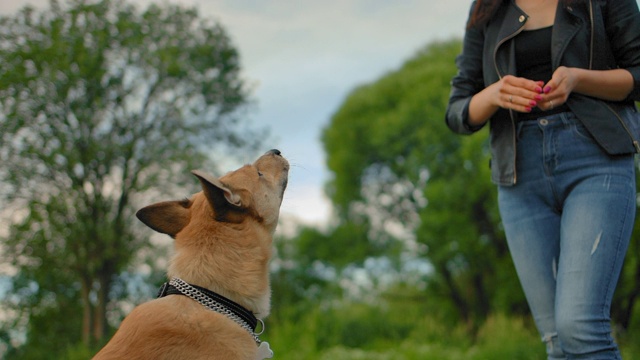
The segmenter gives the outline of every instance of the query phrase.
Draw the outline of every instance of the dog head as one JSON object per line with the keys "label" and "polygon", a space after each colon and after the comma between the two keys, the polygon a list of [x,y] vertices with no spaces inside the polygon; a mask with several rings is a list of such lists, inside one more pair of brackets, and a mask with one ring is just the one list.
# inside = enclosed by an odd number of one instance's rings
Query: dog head
{"label": "dog head", "polygon": [[141,221],[154,230],[175,237],[186,228],[195,225],[205,229],[216,223],[236,224],[248,221],[252,221],[262,226],[273,235],[279,216],[279,210],[287,183],[289,166],[287,161],[278,150],[270,150],[259,158],[252,164],[248,164],[219,178],[198,170],[191,171],[200,181],[203,190],[196,194],[190,199],[157,203],[141,209],[135,214]]}
{"label": "dog head", "polygon": [[252,164],[246,165],[219,178],[200,171],[191,172],[200,180],[202,190],[186,200],[161,202],[141,209],[136,214],[141,221],[156,231],[172,236],[175,240],[175,252],[166,275],[170,277],[178,277],[190,283],[205,287],[235,301],[251,310],[258,316],[266,316],[269,311],[269,299],[268,262],[271,256],[271,246],[288,177],[289,163],[278,150],[269,150]]}

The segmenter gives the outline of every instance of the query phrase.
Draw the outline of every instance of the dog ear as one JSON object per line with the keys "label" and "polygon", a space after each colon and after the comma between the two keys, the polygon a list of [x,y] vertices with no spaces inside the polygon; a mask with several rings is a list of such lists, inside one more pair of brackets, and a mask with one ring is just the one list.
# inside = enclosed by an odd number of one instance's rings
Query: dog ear
{"label": "dog ear", "polygon": [[228,210],[230,205],[237,209],[241,208],[242,204],[241,197],[223,184],[219,179],[200,170],[193,170],[192,173],[200,180],[204,194],[213,208],[218,216],[222,215]]}
{"label": "dog ear", "polygon": [[170,235],[171,237],[175,237],[190,221],[190,212],[188,208],[190,204],[189,200],[173,201],[162,202],[147,206],[139,210],[136,214],[137,218],[152,229],[158,232]]}

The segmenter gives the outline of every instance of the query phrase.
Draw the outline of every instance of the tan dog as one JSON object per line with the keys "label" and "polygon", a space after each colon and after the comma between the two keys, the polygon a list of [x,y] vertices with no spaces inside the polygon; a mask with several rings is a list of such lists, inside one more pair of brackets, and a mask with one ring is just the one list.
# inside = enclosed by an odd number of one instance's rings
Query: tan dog
{"label": "tan dog", "polygon": [[[164,285],[159,298],[137,306],[123,321],[119,329],[107,345],[93,359],[243,359],[252,360],[270,357],[267,343],[261,342],[250,323],[254,314],[258,320],[268,315],[270,308],[270,291],[268,265],[271,256],[273,235],[279,218],[279,211],[288,177],[289,164],[278,150],[270,150],[251,164],[229,173],[219,179],[198,171],[192,172],[201,182],[202,190],[189,200],[162,202],[141,209],[137,214],[138,218],[152,229],[175,237],[175,254],[170,263],[168,274],[171,286]],[[236,305],[240,306],[235,318],[222,313]],[[223,298],[211,303],[207,294],[210,290]],[[229,299],[232,305],[215,312],[215,303],[225,305]]]}

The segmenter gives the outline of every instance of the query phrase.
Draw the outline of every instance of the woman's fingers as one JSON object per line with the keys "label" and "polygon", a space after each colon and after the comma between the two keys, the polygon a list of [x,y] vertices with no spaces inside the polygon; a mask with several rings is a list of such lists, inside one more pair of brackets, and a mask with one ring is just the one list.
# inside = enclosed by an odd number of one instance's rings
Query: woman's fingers
{"label": "woman's fingers", "polygon": [[521,112],[530,112],[532,108],[538,105],[538,102],[542,100],[541,92],[543,83],[539,81],[533,81],[526,79],[513,76],[505,76],[502,80],[503,83],[501,87],[501,102],[503,108],[510,109]]}

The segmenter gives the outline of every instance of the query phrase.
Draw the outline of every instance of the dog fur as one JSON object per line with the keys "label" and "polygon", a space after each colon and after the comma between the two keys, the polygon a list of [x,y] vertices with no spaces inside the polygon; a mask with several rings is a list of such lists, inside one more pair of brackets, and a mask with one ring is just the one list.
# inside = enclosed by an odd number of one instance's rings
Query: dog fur
{"label": "dog fur", "polygon": [[[175,251],[167,272],[169,278],[178,277],[189,283],[206,288],[232,300],[253,312],[258,319],[266,317],[270,310],[270,292],[268,264],[271,257],[273,236],[279,217],[279,211],[288,177],[289,164],[278,150],[270,150],[255,161],[223,176],[219,179],[200,171],[191,172],[201,181],[202,190],[187,200],[162,202],[145,207],[136,214],[141,221],[156,231],[172,236],[175,240]],[[257,345],[250,333],[225,316],[210,310],[187,296],[171,295],[147,302],[136,307],[122,322],[119,329],[110,341],[93,359],[97,360],[116,359],[256,359]]]}

